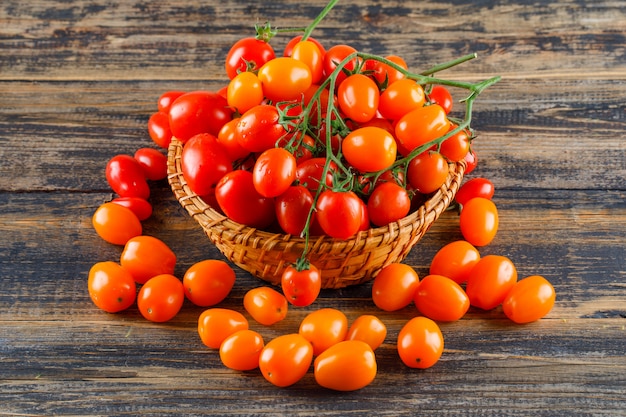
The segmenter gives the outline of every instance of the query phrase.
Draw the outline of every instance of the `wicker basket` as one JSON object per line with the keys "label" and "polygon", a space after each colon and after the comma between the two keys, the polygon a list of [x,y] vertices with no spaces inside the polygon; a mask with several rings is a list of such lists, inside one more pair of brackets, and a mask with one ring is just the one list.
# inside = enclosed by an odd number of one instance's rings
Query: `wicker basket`
{"label": "wicker basket", "polygon": [[[450,172],[444,185],[421,206],[406,217],[384,227],[372,228],[344,241],[324,236],[310,238],[308,260],[321,270],[323,288],[340,288],[369,281],[386,265],[402,261],[414,246],[452,201],[462,181],[466,164],[462,163],[450,164]],[[273,284],[279,284],[283,269],[300,257],[304,247],[304,239],[290,235],[263,231],[234,222],[209,206],[203,199],[191,191],[183,175],[181,166],[182,142],[173,138],[168,150],[168,180],[175,196],[182,206],[202,227],[209,238],[230,261],[259,278]]]}

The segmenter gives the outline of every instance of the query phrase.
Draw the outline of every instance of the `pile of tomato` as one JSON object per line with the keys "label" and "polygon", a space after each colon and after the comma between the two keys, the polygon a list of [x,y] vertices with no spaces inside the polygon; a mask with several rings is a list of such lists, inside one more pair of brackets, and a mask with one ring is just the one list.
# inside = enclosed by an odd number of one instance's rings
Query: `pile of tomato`
{"label": "pile of tomato", "polygon": [[[279,55],[271,44],[271,28],[258,28],[258,37],[243,38],[233,45],[224,61],[228,83],[218,91],[167,91],[161,95],[147,125],[151,139],[163,150],[175,139],[183,144],[181,163],[184,176],[191,190],[232,220],[252,227],[305,237],[324,234],[337,239],[346,239],[373,226],[383,226],[403,218],[447,180],[451,165],[463,161],[468,175],[478,162],[470,145],[474,135],[469,125],[472,101],[488,84],[456,83],[410,72],[401,56],[382,57],[360,52],[345,43],[327,48],[307,34],[293,37]],[[186,300],[205,309],[198,319],[198,336],[207,347],[217,350],[225,366],[241,371],[259,368],[265,379],[280,387],[294,384],[312,368],[319,385],[336,390],[357,390],[373,382],[377,372],[375,350],[386,340],[387,328],[375,315],[363,315],[350,324],[343,312],[329,307],[310,311],[300,324],[299,331],[265,342],[242,312],[218,307],[235,285],[235,271],[222,260],[202,260],[190,267],[181,279],[175,276],[176,255],[163,241],[142,233],[142,222],[151,216],[150,182],[166,178],[167,160],[161,149],[141,148],[133,155],[117,155],[106,163],[106,178],[117,197],[96,209],[92,219],[97,234],[109,243],[124,246],[119,260],[93,264],[88,277],[89,296],[98,307],[113,314],[135,305],[147,320],[164,323],[177,315]],[[488,311],[500,306],[504,314],[517,324],[538,320],[550,311],[555,301],[554,287],[543,277],[533,276],[518,280],[516,266],[506,256],[494,255],[481,256],[477,248],[490,244],[498,230],[498,210],[493,202],[494,184],[483,177],[465,181],[456,196],[462,240],[452,242],[440,249],[431,261],[429,274],[420,279],[413,267],[397,262],[382,269],[372,283],[372,300],[383,311],[397,311],[413,303],[420,314],[406,323],[397,335],[397,352],[408,367],[427,368],[437,363],[445,347],[438,323],[460,320],[471,306]],[[246,292],[242,308],[255,323],[268,327],[286,318],[290,306],[307,307],[314,303],[321,289],[321,273],[303,254],[299,262],[286,268],[279,288],[260,286]],[[465,117],[453,117],[450,86],[469,89]]]}

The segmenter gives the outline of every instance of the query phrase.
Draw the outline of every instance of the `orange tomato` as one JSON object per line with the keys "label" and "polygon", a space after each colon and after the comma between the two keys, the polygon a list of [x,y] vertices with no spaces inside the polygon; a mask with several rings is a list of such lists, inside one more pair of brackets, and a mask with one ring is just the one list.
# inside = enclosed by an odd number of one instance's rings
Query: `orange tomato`
{"label": "orange tomato", "polygon": [[245,310],[251,315],[254,320],[261,324],[268,326],[276,323],[282,320],[286,317],[288,310],[288,301],[284,295],[270,287],[259,287],[250,290],[245,294],[243,302]]}
{"label": "orange tomato", "polygon": [[480,252],[470,243],[463,240],[458,240],[445,245],[436,253],[431,262],[429,272],[433,275],[442,275],[447,277],[460,284],[465,282],[471,270],[480,259]]}
{"label": "orange tomato", "polygon": [[519,324],[532,322],[541,319],[550,312],[554,305],[556,297],[555,289],[550,282],[543,277],[538,275],[534,275],[525,278],[518,281],[507,294],[502,304],[503,311],[507,318]]}
{"label": "orange tomato", "polygon": [[472,269],[468,278],[465,291],[469,298],[471,305],[486,310],[493,309],[502,303],[508,293],[513,287],[517,281],[517,271],[515,266],[511,260],[504,256],[496,255],[488,255],[481,258],[479,262]]}
{"label": "orange tomato", "polygon": [[309,342],[300,334],[294,333],[276,337],[266,344],[261,353],[259,360],[259,367],[264,378],[273,384],[280,387],[284,387],[292,385],[299,381],[307,372],[312,362],[313,356],[313,348]]}
{"label": "orange tomato", "polygon": [[322,308],[308,314],[302,321],[299,328],[299,333],[312,344],[314,356],[318,355],[331,346],[345,339],[348,329],[348,323],[347,318],[344,313],[336,309],[330,308]]}
{"label": "orange tomato", "polygon": [[332,346],[319,355],[314,362],[314,376],[316,381],[320,386],[331,389],[341,391],[352,391],[360,389],[370,384],[374,379],[377,373],[377,365],[375,355],[372,349],[367,343],[357,340],[350,340],[338,343]]}
{"label": "orange tomato", "polygon": [[372,287],[372,297],[373,301],[377,307],[385,311],[395,311],[403,308],[407,306],[412,302],[415,291],[419,283],[419,279],[418,275],[414,269],[408,265],[399,263],[392,263],[381,270],[375,278]]}
{"label": "orange tomato", "polygon": [[111,313],[122,311],[130,307],[135,301],[137,292],[135,282],[129,272],[116,263],[109,261],[95,263],[89,271],[88,280],[88,288],[89,296],[96,306],[105,311]]}
{"label": "orange tomato", "polygon": [[143,284],[153,277],[162,274],[173,274],[176,262],[176,256],[172,250],[162,241],[155,237],[143,235],[134,237],[128,240],[122,252],[120,259],[120,265],[129,271],[137,283]]}
{"label": "orange tomato", "polygon": [[373,315],[361,315],[351,325],[346,336],[346,340],[359,340],[368,344],[372,350],[376,350],[385,340],[387,333],[387,329],[384,323],[380,319]]}
{"label": "orange tomato", "polygon": [[247,330],[249,326],[248,320],[240,313],[234,310],[221,308],[211,308],[202,312],[198,320],[198,333],[203,343],[209,348],[218,349],[226,338],[238,331],[243,330]]}
{"label": "orange tomato", "polygon": [[186,297],[195,305],[204,307],[216,305],[225,299],[232,289],[236,278],[235,271],[225,261],[209,259],[195,263],[186,271],[183,277],[183,284]]}
{"label": "orange tomato", "polygon": [[463,317],[470,307],[469,299],[461,286],[449,278],[439,275],[428,275],[421,280],[415,293],[414,302],[417,308],[424,316],[437,321],[456,321]]}
{"label": "orange tomato", "polygon": [[140,289],[137,298],[137,302],[139,310],[143,317],[154,322],[162,322],[169,321],[177,315],[183,305],[184,299],[184,292],[182,282],[176,277],[170,274],[161,274],[149,279]]}
{"label": "orange tomato", "polygon": [[240,371],[246,371],[258,368],[260,355],[264,347],[264,342],[262,336],[258,333],[252,330],[247,329],[238,331],[232,334],[225,339],[220,346],[219,350],[220,358],[223,364],[229,368]]}
{"label": "orange tomato", "polygon": [[420,316],[412,319],[407,322],[400,331],[398,335],[397,349],[402,362],[409,367],[424,369],[433,366],[440,358],[443,352],[444,346],[444,338],[438,325],[433,320]]}
{"label": "orange tomato", "polygon": [[137,216],[128,208],[112,202],[108,202],[99,206],[94,213],[92,219],[92,224],[96,232],[103,240],[116,245],[125,245],[127,241],[133,237],[138,236],[142,234],[142,226]]}
{"label": "orange tomato", "polygon": [[474,197],[468,201],[463,205],[459,219],[460,228],[463,236],[466,240],[475,246],[484,246],[491,243],[497,233],[499,225],[499,219],[497,207],[491,200],[483,197]]}

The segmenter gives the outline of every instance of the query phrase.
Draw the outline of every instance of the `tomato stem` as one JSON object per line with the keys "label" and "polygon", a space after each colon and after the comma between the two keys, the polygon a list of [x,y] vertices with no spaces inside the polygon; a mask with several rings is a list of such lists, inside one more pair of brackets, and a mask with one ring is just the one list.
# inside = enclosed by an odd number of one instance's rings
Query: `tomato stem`
{"label": "tomato stem", "polygon": [[340,0],[330,0],[329,2],[315,19],[306,28],[301,41],[304,41],[308,39],[312,32],[317,26],[325,17],[338,2]]}

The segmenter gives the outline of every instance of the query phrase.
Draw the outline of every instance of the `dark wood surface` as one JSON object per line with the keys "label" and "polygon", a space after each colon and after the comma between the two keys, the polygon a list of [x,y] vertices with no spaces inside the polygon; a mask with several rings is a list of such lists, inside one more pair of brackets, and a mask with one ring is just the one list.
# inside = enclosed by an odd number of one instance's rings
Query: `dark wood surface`
{"label": "dark wood surface", "polygon": [[[103,314],[90,302],[86,288],[87,270],[97,261],[119,259],[120,249],[99,239],[90,225],[91,216],[98,205],[112,197],[104,176],[104,165],[112,155],[151,145],[145,126],[160,94],[168,90],[216,89],[225,84],[222,61],[232,42],[250,34],[254,23],[270,20],[275,27],[305,26],[322,9],[324,1],[130,1],[2,0],[0,12],[0,415],[368,415],[555,415],[626,416],[626,104],[626,12],[621,1],[478,1],[460,0],[341,2],[313,34],[327,45],[344,42],[371,53],[403,55],[412,69],[422,69],[476,51],[480,58],[444,73],[452,79],[477,80],[501,74],[503,80],[485,92],[476,103],[474,126],[480,134],[474,145],[481,163],[471,177],[484,176],[494,181],[501,223],[497,238],[480,253],[509,255],[521,275],[542,274],[557,288],[557,302],[551,313],[541,321],[523,326],[510,324],[498,309],[488,312],[472,310],[459,322],[442,325],[447,347],[439,363],[427,371],[409,370],[399,362],[394,341],[403,322],[417,314],[412,306],[396,313],[380,313],[370,299],[371,284],[324,292],[313,307],[291,311],[285,321],[268,329],[252,324],[267,339],[296,329],[300,320],[313,308],[336,307],[353,319],[363,313],[378,314],[388,326],[389,335],[377,354],[379,373],[372,385],[353,393],[336,393],[317,387],[311,373],[291,388],[279,389],[266,382],[258,372],[237,373],[222,367],[217,354],[201,345],[195,326],[201,309],[188,305],[168,324],[149,324],[133,309],[118,315]],[[223,259],[173,197],[165,181],[152,184],[153,217],[145,223],[145,233],[162,238],[178,255],[177,275],[199,259]],[[423,277],[437,248],[460,237],[457,214],[447,211],[406,259]],[[240,309],[244,292],[261,282],[238,269],[236,287],[222,306]],[[277,50],[283,50],[286,35],[273,41]]]}

